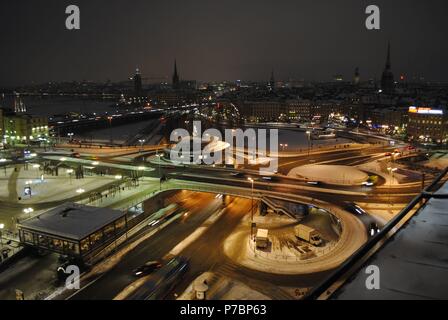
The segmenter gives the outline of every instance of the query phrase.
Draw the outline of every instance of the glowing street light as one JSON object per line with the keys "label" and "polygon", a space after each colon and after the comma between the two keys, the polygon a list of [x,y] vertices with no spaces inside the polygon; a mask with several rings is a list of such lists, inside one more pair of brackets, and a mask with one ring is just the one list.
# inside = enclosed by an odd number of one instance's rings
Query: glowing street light
{"label": "glowing street light", "polygon": [[[398,170],[398,168],[388,167],[387,169],[389,172],[391,176],[389,183],[389,188],[391,189],[392,181],[394,177],[394,172]],[[391,207],[391,191],[390,189],[389,192],[389,204]]]}
{"label": "glowing street light", "polygon": [[72,169],[68,169],[67,168],[66,173],[69,174],[70,181],[70,185],[72,182],[72,173],[75,171]]}
{"label": "glowing street light", "polygon": [[0,223],[0,246],[3,247],[2,236],[2,231],[4,228],[6,226],[2,223]]}
{"label": "glowing street light", "polygon": [[254,188],[254,182],[253,178],[250,178],[249,176],[248,181],[252,182],[251,183],[251,239],[253,236],[253,228],[254,210],[254,196],[253,192]]}
{"label": "glowing street light", "polygon": [[158,167],[159,183],[159,191],[161,191],[162,187],[162,180],[161,169],[160,165],[161,163],[161,159],[162,155],[160,154],[158,154],[158,150],[156,150],[156,156],[158,159]]}
{"label": "glowing street light", "polygon": [[306,131],[307,136],[308,140],[308,158],[310,158],[310,139],[311,131],[307,130],[309,131]]}
{"label": "glowing street light", "polygon": [[80,188],[75,191],[79,194],[81,194],[85,192],[85,190],[84,189]]}
{"label": "glowing street light", "polygon": [[30,207],[28,208],[23,209],[23,211],[24,213],[29,215],[30,218],[31,213],[34,212],[34,209]]}
{"label": "glowing street light", "polygon": [[115,179],[118,180],[122,179],[122,175],[115,175]]}
{"label": "glowing street light", "polygon": [[140,144],[140,148],[142,149],[143,147],[144,142],[145,144],[145,139],[140,139],[138,140]]}

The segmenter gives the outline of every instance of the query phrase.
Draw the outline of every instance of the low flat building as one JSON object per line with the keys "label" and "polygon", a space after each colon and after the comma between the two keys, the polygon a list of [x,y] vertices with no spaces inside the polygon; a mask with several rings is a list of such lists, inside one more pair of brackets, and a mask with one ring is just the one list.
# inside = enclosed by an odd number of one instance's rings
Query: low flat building
{"label": "low flat building", "polygon": [[127,229],[127,220],[126,213],[122,211],[83,205],[72,203],[66,203],[37,216],[23,221],[17,225],[21,244],[66,255],[85,261],[102,250],[109,244],[125,233]]}

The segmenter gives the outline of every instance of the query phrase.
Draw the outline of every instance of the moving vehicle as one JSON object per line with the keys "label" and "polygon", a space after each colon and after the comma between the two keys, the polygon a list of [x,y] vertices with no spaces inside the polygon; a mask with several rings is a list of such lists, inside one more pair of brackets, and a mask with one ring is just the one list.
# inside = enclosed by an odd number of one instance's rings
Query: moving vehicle
{"label": "moving vehicle", "polygon": [[181,257],[175,257],[151,275],[149,279],[134,291],[126,297],[126,300],[160,300],[166,297],[187,271],[189,263],[187,258]]}
{"label": "moving vehicle", "polygon": [[267,229],[259,229],[257,230],[256,239],[256,247],[259,248],[267,248],[269,244],[268,231]]}
{"label": "moving vehicle", "polygon": [[148,261],[143,265],[137,268],[133,271],[133,275],[138,277],[142,276],[147,275],[162,267],[162,263],[158,261]]}
{"label": "moving vehicle", "polygon": [[230,175],[234,177],[244,177],[244,173],[240,172],[232,172]]}
{"label": "moving vehicle", "polygon": [[370,236],[374,236],[376,234],[380,232],[380,229],[377,223],[373,222],[372,221],[369,225],[369,229],[368,231]]}
{"label": "moving vehicle", "polygon": [[311,227],[302,224],[298,224],[294,229],[296,237],[303,240],[308,242],[313,245],[318,246],[322,243],[322,240],[320,235],[318,231]]}
{"label": "moving vehicle", "polygon": [[352,202],[346,204],[345,209],[349,212],[358,215],[364,215],[368,213],[363,209],[354,203],[350,203]]}

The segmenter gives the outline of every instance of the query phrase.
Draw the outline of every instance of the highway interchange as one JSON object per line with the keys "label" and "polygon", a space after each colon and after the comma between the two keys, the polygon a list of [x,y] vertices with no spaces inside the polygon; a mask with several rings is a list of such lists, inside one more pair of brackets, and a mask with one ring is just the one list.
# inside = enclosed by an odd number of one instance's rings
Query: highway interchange
{"label": "highway interchange", "polygon": [[[224,214],[200,237],[185,247],[180,254],[190,259],[190,267],[184,278],[169,294],[167,298],[173,298],[187,288],[191,281],[203,272],[210,271],[235,279],[240,279],[254,289],[274,299],[290,299],[295,297],[278,287],[308,288],[315,285],[325,277],[330,270],[304,275],[284,275],[272,274],[255,270],[239,265],[222,253],[222,243],[239,223],[244,216],[250,213],[251,196],[258,198],[265,196],[281,196],[286,199],[311,203],[328,203],[343,210],[347,202],[377,203],[382,204],[391,202],[406,205],[421,189],[420,180],[399,189],[388,187],[381,178],[377,186],[338,186],[321,183],[318,186],[284,176],[291,168],[310,163],[310,157],[305,153],[279,158],[279,174],[271,181],[264,180],[254,166],[240,170],[196,165],[178,166],[163,163],[159,165],[151,163],[151,158],[157,152],[153,149],[125,153],[121,156],[130,156],[130,160],[125,161],[118,157],[97,155],[102,166],[106,166],[110,163],[137,166],[143,165],[155,168],[147,175],[155,177],[165,176],[168,181],[163,184],[164,190],[173,189],[191,189],[179,193],[174,199],[188,215],[175,220],[130,251],[111,269],[98,275],[75,294],[63,295],[62,298],[79,299],[113,299],[136,279],[132,275],[132,270],[150,260],[167,260],[170,256],[170,251],[190,235],[218,210],[224,208]],[[383,158],[385,153],[394,150],[389,146],[373,144],[359,149],[338,149],[312,154],[313,163],[355,165]],[[61,202],[46,202],[35,206],[40,209],[51,208]],[[17,210],[23,207],[19,204],[2,201],[2,206]],[[361,218],[365,227],[373,221],[383,223],[371,216]],[[225,203],[214,195],[218,193],[239,195],[239,197],[227,196]],[[248,177],[254,178],[254,193],[252,193]],[[92,159],[87,155],[81,155],[85,159]],[[213,193],[197,192],[207,190]],[[242,172],[236,177],[234,172]],[[73,159],[68,158],[68,164]]]}

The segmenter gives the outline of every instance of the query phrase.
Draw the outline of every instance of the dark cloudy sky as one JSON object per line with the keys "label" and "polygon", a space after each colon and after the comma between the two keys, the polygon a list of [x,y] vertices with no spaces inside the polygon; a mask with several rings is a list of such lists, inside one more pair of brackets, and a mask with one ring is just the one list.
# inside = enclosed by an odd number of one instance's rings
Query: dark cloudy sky
{"label": "dark cloudy sky", "polygon": [[[447,80],[448,24],[448,1],[444,0],[271,0],[27,0],[0,0],[0,86],[5,86],[54,80],[121,80],[129,76],[138,65],[147,77],[170,76],[174,57],[178,60],[181,78],[203,80],[267,79],[273,67],[277,79],[302,78],[309,80],[328,80],[336,73],[351,76],[355,67],[359,66],[363,78],[380,77],[384,64],[388,39],[392,43],[392,66],[395,74],[422,75],[431,80]],[[381,10],[381,31],[368,31],[365,27],[365,7],[370,4],[377,4]],[[65,29],[65,6],[75,4],[81,8],[81,31],[69,31]]]}

